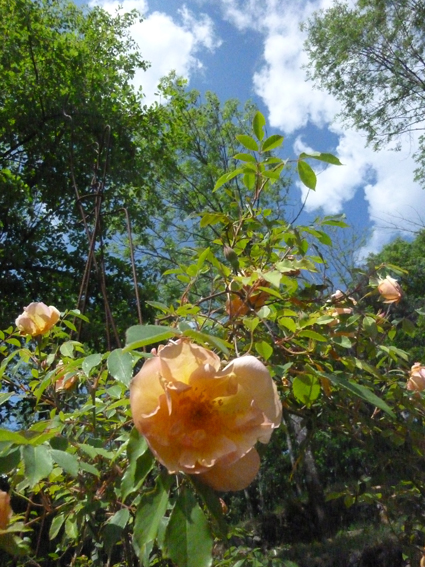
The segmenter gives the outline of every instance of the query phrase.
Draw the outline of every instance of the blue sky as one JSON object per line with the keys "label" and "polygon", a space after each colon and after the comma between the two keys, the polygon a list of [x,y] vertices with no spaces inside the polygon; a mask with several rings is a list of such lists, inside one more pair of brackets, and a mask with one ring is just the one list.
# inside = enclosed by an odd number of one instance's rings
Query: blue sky
{"label": "blue sky", "polygon": [[[371,231],[366,246],[360,251],[361,255],[376,251],[398,234],[408,235],[425,224],[420,212],[425,210],[425,192],[413,180],[414,162],[412,156],[417,145],[417,136],[406,137],[399,152],[387,150],[376,153],[366,147],[364,135],[348,129],[336,118],[340,106],[329,94],[314,89],[312,84],[306,81],[303,66],[307,60],[302,48],[304,39],[298,25],[315,10],[329,7],[333,0],[188,0],[184,3],[170,0],[95,0],[113,14],[120,4],[125,12],[136,7],[144,16],[144,21],[133,28],[132,33],[146,59],[152,64],[150,69],[137,75],[136,84],[143,87],[147,103],[154,102],[158,80],[172,70],[188,79],[189,87],[204,92],[211,89],[224,101],[229,98],[238,98],[242,103],[251,98],[266,116],[270,133],[285,134],[285,157],[293,157],[309,148],[337,154],[344,166],[324,168],[319,175],[317,189],[308,195],[303,222],[320,215],[345,213],[350,224],[360,233]],[[293,201],[300,204],[305,197],[305,189],[295,184],[292,194]]]}

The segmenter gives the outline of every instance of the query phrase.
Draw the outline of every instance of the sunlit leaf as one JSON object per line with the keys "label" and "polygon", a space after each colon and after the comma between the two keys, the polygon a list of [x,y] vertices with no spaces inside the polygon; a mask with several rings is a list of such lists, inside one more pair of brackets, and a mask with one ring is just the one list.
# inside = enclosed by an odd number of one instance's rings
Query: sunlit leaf
{"label": "sunlit leaf", "polygon": [[240,135],[236,135],[236,139],[246,148],[253,151],[258,151],[258,145],[256,141],[250,136],[243,134],[238,134]]}
{"label": "sunlit leaf", "polygon": [[130,353],[126,352],[125,354],[121,349],[117,349],[111,352],[107,360],[107,364],[109,373],[117,380],[123,384],[128,387],[132,378],[133,372],[133,359]]}
{"label": "sunlit leaf", "polygon": [[320,393],[320,384],[318,378],[315,376],[307,374],[302,374],[295,378],[292,385],[293,393],[296,399],[305,405],[310,405],[319,397]]}
{"label": "sunlit leaf", "polygon": [[298,159],[298,173],[301,181],[308,189],[315,190],[317,182],[316,175],[310,165],[303,161]]}
{"label": "sunlit leaf", "polygon": [[284,138],[284,137],[280,135],[274,134],[269,137],[263,142],[262,146],[262,150],[263,152],[270,151],[282,145]]}
{"label": "sunlit leaf", "polygon": [[212,547],[213,541],[205,514],[199,506],[193,494],[187,487],[183,487],[179,495],[173,510],[166,530],[164,543],[165,549],[165,555],[168,557],[180,567],[209,567],[212,563]]}
{"label": "sunlit leaf", "polygon": [[126,333],[126,346],[122,351],[124,353],[143,346],[157,343],[171,338],[179,334],[178,330],[170,327],[153,325],[136,325],[129,328]]}
{"label": "sunlit leaf", "polygon": [[253,119],[253,125],[252,123],[254,133],[258,140],[260,141],[263,139],[264,135],[264,128],[266,124],[266,122],[265,118],[261,112],[257,111]]}

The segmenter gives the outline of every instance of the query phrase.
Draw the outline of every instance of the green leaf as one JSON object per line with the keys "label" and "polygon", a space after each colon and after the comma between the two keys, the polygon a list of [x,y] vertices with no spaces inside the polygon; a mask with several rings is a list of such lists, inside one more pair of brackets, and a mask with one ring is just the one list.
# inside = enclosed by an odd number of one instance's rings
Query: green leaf
{"label": "green leaf", "polygon": [[188,475],[197,492],[201,497],[208,510],[215,521],[223,538],[226,538],[228,530],[227,524],[223,512],[222,505],[216,491],[198,479],[197,475]]}
{"label": "green leaf", "polygon": [[27,445],[22,448],[22,454],[24,462],[25,475],[29,482],[31,487],[33,487],[40,481],[49,475],[53,468],[53,463],[51,454],[48,448],[44,445],[40,445],[35,447]]}
{"label": "green leaf", "polygon": [[18,466],[21,458],[20,451],[19,449],[14,449],[4,455],[0,456],[0,474],[6,474],[8,473]]}
{"label": "green leaf", "polygon": [[263,273],[262,276],[263,278],[277,288],[279,288],[282,276],[281,272],[274,270],[276,271],[267,272]]}
{"label": "green leaf", "polygon": [[60,351],[62,355],[71,358],[73,358],[74,348],[74,342],[72,341],[67,341],[63,343],[62,343],[60,347]]}
{"label": "green leaf", "polygon": [[83,360],[82,364],[82,368],[87,377],[89,377],[91,370],[95,367],[99,365],[102,360],[102,355],[97,353],[98,354],[93,354],[88,356]]}
{"label": "green leaf", "polygon": [[161,475],[157,479],[155,487],[153,491],[143,494],[136,512],[133,534],[133,545],[139,557],[143,554],[145,545],[156,539],[161,520],[166,513],[169,500],[169,491],[173,477]]}
{"label": "green leaf", "polygon": [[390,416],[395,419],[396,415],[384,401],[367,388],[357,383],[347,379],[335,373],[331,374],[319,373],[324,377],[329,379],[333,384],[341,386],[360,398],[372,405],[378,407]]}
{"label": "green leaf", "polygon": [[284,138],[284,137],[280,135],[274,134],[269,137],[263,142],[262,146],[262,150],[263,152],[270,151],[282,145]]}
{"label": "green leaf", "polygon": [[238,168],[230,172],[227,172],[220,177],[215,184],[214,188],[213,189],[213,193],[215,192],[222,186],[235,177],[243,172],[243,169],[239,168]]}
{"label": "green leaf", "polygon": [[286,328],[293,333],[295,333],[297,328],[295,321],[292,318],[288,317],[282,317],[278,319],[279,326],[280,325]]}
{"label": "green leaf", "polygon": [[67,473],[74,477],[78,477],[79,466],[79,462],[77,456],[61,450],[51,449],[51,455],[53,459],[56,463],[60,467]]}
{"label": "green leaf", "polygon": [[124,501],[129,494],[138,490],[144,481],[147,475],[152,468],[154,461],[153,457],[144,438],[140,436],[137,430],[133,427],[127,446],[127,455],[129,463],[123,475],[120,488],[121,497]]}
{"label": "green leaf", "polygon": [[297,335],[300,337],[305,337],[318,341],[323,342],[327,342],[328,338],[314,331],[310,330],[303,330]]}
{"label": "green leaf", "polygon": [[300,159],[298,162],[298,172],[301,182],[307,187],[312,190],[315,190],[317,182],[316,176],[313,170],[310,165]]}
{"label": "green leaf", "polygon": [[299,157],[301,159],[307,158],[311,158],[327,163],[335,165],[343,165],[337,157],[332,154],[328,153],[313,152],[308,154],[306,153],[301,153]]}
{"label": "green leaf", "polygon": [[122,533],[128,522],[130,518],[130,511],[126,508],[122,508],[115,513],[107,522],[104,526],[103,531],[103,540],[105,544],[106,551],[109,553],[112,549],[115,544],[121,539]]}
{"label": "green leaf", "polygon": [[263,139],[264,135],[264,128],[266,124],[266,122],[265,118],[261,112],[257,111],[253,119],[252,127],[255,135],[260,142]]}
{"label": "green leaf", "polygon": [[239,153],[232,157],[235,159],[245,162],[256,163],[256,161],[255,157],[250,154],[244,153]]}
{"label": "green leaf", "polygon": [[216,347],[224,353],[229,354],[228,344],[222,339],[218,337],[197,331],[193,329],[187,329],[183,332],[183,336],[187,337],[192,338],[196,341],[208,347]]}
{"label": "green leaf", "polygon": [[240,135],[236,135],[236,139],[246,148],[253,151],[258,151],[258,145],[256,141],[250,136],[243,134],[238,134]]}
{"label": "green leaf", "polygon": [[65,517],[62,513],[58,515],[54,516],[49,531],[49,539],[52,540],[57,536],[59,532],[65,521]]}
{"label": "green leaf", "polygon": [[209,528],[207,519],[192,493],[187,487],[183,487],[171,515],[165,534],[164,549],[166,557],[170,558],[174,562],[180,567],[209,567],[212,563],[212,550],[213,540]]}
{"label": "green leaf", "polygon": [[320,385],[318,380],[316,376],[308,375],[303,374],[298,376],[294,379],[292,387],[293,393],[296,399],[305,405],[310,405],[317,399],[320,394]]}
{"label": "green leaf", "polygon": [[200,221],[200,226],[203,227],[220,223],[227,224],[231,222],[231,219],[226,215],[222,213],[217,213],[207,212],[203,213]]}
{"label": "green leaf", "polygon": [[271,356],[273,353],[273,348],[268,343],[264,341],[260,341],[260,342],[255,343],[255,348],[257,352],[264,360],[268,360]]}
{"label": "green leaf", "polygon": [[123,384],[128,388],[132,378],[133,372],[133,358],[129,352],[123,353],[122,349],[117,349],[111,352],[107,360],[107,364],[109,373],[117,380]]}
{"label": "green leaf", "polygon": [[129,328],[126,333],[126,347],[121,351],[124,353],[143,346],[157,343],[179,335],[179,331],[177,329],[165,326],[149,325],[136,325]]}

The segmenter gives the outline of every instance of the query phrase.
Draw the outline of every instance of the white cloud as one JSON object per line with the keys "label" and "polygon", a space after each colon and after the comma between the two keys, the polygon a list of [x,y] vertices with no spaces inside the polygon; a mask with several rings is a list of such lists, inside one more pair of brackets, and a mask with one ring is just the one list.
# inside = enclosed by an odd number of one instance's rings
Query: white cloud
{"label": "white cloud", "polygon": [[[319,208],[326,214],[336,214],[342,212],[357,191],[364,191],[369,219],[374,231],[371,240],[363,250],[363,254],[377,250],[403,228],[408,220],[420,226],[421,220],[414,211],[425,210],[425,193],[413,180],[415,165],[410,152],[413,144],[408,144],[404,152],[383,151],[376,153],[365,147],[365,137],[357,132],[349,130],[334,120],[339,110],[339,103],[327,93],[313,89],[312,83],[306,81],[304,66],[307,62],[303,47],[304,38],[299,26],[316,10],[329,8],[333,0],[299,1],[295,4],[282,0],[221,0],[224,16],[240,30],[252,29],[264,35],[263,64],[253,77],[254,90],[268,108],[270,125],[289,134],[298,135],[294,146],[295,152],[305,151],[305,144],[300,132],[310,123],[320,128],[327,128],[340,138],[335,153],[345,165],[341,167],[331,166],[324,168],[317,162],[311,164],[320,171],[316,190],[308,195],[306,210],[311,212]],[[307,189],[300,185],[304,201]],[[327,148],[315,148],[327,152]]]}
{"label": "white cloud", "polygon": [[175,20],[168,14],[157,11],[150,13],[148,3],[144,0],[104,1],[96,0],[96,4],[100,5],[109,12],[114,14],[119,9],[125,12],[135,9],[139,10],[144,16],[144,20],[133,25],[131,29],[131,34],[141,50],[143,57],[152,64],[147,71],[137,71],[134,82],[137,87],[141,86],[144,93],[146,105],[158,100],[155,95],[160,79],[174,70],[178,75],[189,79],[192,73],[203,68],[202,60],[198,56],[202,49],[213,51],[221,45],[221,41],[216,36],[212,20],[205,14],[194,15],[184,4],[179,11],[179,20]]}

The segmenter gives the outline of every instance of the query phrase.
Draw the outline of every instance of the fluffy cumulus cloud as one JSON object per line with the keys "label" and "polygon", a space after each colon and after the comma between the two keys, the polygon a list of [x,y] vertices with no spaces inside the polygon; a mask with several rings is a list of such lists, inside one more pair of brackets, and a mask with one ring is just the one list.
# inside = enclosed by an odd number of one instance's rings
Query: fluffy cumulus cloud
{"label": "fluffy cumulus cloud", "polygon": [[[295,4],[284,0],[221,0],[223,15],[241,31],[252,30],[262,34],[264,39],[264,46],[262,64],[253,77],[254,90],[268,108],[270,125],[295,136],[294,151],[307,151],[308,135],[302,130],[311,123],[320,128],[327,128],[338,137],[339,141],[336,148],[314,148],[334,152],[345,165],[340,167],[315,168],[320,170],[317,189],[307,196],[306,211],[320,210],[325,214],[337,214],[347,209],[347,204],[359,190],[364,192],[370,220],[374,233],[363,254],[377,250],[401,230],[422,223],[415,211],[425,208],[425,194],[413,180],[414,164],[411,153],[414,142],[406,147],[406,152],[383,151],[376,153],[365,147],[365,137],[340,125],[335,117],[339,109],[339,103],[326,93],[314,89],[311,83],[307,82],[304,67],[307,62],[303,47],[304,38],[299,25],[316,10],[328,8],[333,0],[300,1]],[[306,196],[306,189],[300,186],[303,201]]]}
{"label": "fluffy cumulus cloud", "polygon": [[198,54],[203,50],[213,51],[220,46],[221,40],[216,36],[212,19],[205,14],[199,13],[195,16],[184,4],[178,11],[178,17],[175,19],[166,13],[157,11],[149,12],[148,2],[144,0],[125,0],[121,1],[109,0],[96,0],[91,3],[99,5],[114,15],[118,9],[127,12],[133,9],[138,9],[143,16],[144,20],[133,25],[131,32],[134,39],[140,47],[143,56],[152,66],[146,71],[137,71],[134,81],[137,87],[142,87],[146,103],[150,104],[159,99],[155,95],[160,79],[173,71],[189,80],[192,73],[201,70],[203,66]]}

